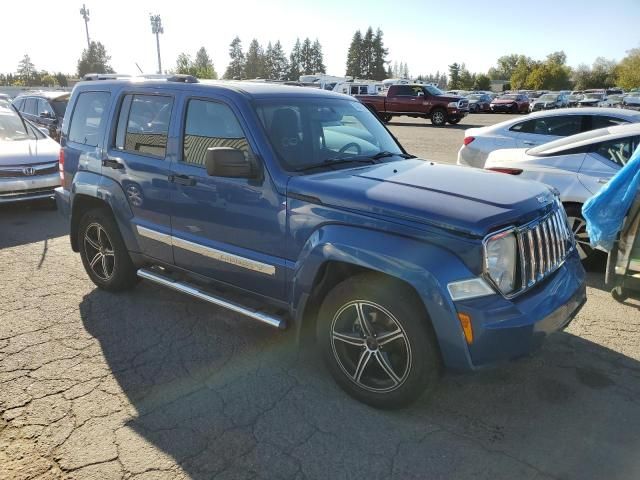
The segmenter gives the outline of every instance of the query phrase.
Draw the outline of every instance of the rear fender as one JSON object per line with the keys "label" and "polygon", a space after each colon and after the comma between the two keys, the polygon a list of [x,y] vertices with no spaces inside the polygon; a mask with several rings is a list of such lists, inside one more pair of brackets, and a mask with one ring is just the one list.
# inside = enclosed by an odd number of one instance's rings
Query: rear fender
{"label": "rear fender", "polygon": [[313,296],[313,290],[325,262],[335,261],[345,263],[391,276],[411,286],[421,299],[428,314],[436,334],[444,362],[449,368],[467,370],[471,365],[469,353],[454,305],[445,287],[449,282],[474,276],[457,257],[445,249],[404,237],[366,229],[336,225],[327,225],[314,232],[307,241],[297,261],[292,280],[291,301],[295,309],[293,315],[300,332],[304,323],[315,320],[304,317],[304,311],[309,299]]}
{"label": "rear fender", "polygon": [[[76,200],[80,201],[81,196],[88,196],[99,200],[106,204],[110,209],[118,225],[122,237],[128,250],[136,252],[140,251],[138,245],[137,238],[132,228],[132,223],[133,213],[128,202],[125,194],[120,184],[109,178],[95,173],[84,171],[80,171],[75,174],[71,190],[71,212],[75,211],[74,204]],[[80,219],[75,217],[72,212],[71,224],[73,233],[73,225],[77,225]]]}

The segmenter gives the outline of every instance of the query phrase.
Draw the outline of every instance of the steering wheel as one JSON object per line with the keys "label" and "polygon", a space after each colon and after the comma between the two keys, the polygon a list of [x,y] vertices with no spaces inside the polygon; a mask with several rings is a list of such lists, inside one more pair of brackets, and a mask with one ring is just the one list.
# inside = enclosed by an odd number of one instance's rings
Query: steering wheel
{"label": "steering wheel", "polygon": [[342,154],[346,153],[349,149],[353,147],[358,151],[354,152],[358,155],[362,152],[362,150],[359,144],[354,142],[350,142],[342,147],[341,149],[340,147],[339,153]]}

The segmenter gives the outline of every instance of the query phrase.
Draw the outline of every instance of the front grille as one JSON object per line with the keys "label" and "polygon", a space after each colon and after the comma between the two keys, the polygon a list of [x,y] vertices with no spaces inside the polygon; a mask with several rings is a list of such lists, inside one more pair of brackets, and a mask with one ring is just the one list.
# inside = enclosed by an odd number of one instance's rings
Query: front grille
{"label": "front grille", "polygon": [[54,162],[50,162],[42,164],[17,166],[0,167],[0,178],[16,178],[46,175],[58,172],[58,161]]}
{"label": "front grille", "polygon": [[548,276],[561,266],[574,245],[573,235],[569,229],[564,209],[559,206],[553,211],[544,217],[516,230],[519,253],[519,273],[520,287],[518,293],[530,288]]}
{"label": "front grille", "polygon": [[468,109],[469,105],[469,104],[468,100],[464,99],[463,99],[458,102],[458,108],[461,109]]}

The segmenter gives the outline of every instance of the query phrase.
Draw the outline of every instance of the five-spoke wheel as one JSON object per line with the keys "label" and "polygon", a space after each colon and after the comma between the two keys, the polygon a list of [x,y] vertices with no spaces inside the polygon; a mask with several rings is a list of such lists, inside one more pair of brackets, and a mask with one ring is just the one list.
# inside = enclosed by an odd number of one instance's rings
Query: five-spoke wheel
{"label": "five-spoke wheel", "polygon": [[86,228],[84,236],[84,249],[90,259],[89,265],[95,275],[104,280],[108,280],[113,275],[115,259],[112,243],[104,229],[99,223],[92,223]]}

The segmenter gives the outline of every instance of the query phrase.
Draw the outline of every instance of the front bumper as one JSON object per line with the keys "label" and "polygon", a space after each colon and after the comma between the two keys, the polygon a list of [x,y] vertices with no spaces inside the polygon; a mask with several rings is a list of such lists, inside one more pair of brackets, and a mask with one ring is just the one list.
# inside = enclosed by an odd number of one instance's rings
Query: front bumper
{"label": "front bumper", "polygon": [[492,104],[491,103],[490,108],[492,112],[510,112],[514,109],[514,104]]}
{"label": "front bumper", "polygon": [[471,316],[474,336],[473,343],[468,346],[472,369],[527,355],[538,348],[549,334],[565,328],[577,314],[586,301],[585,273],[575,248],[569,255],[562,266],[548,279],[528,292],[512,299],[506,299],[499,294],[455,303],[458,312]]}
{"label": "front bumper", "polygon": [[46,175],[14,178],[4,178],[0,179],[0,203],[9,203],[49,198],[53,197],[54,193],[54,189],[60,185],[60,178],[58,172]]}
{"label": "front bumper", "polygon": [[469,110],[467,109],[449,108],[447,110],[447,115],[448,119],[454,119],[452,120],[462,119],[468,115],[469,114]]}

